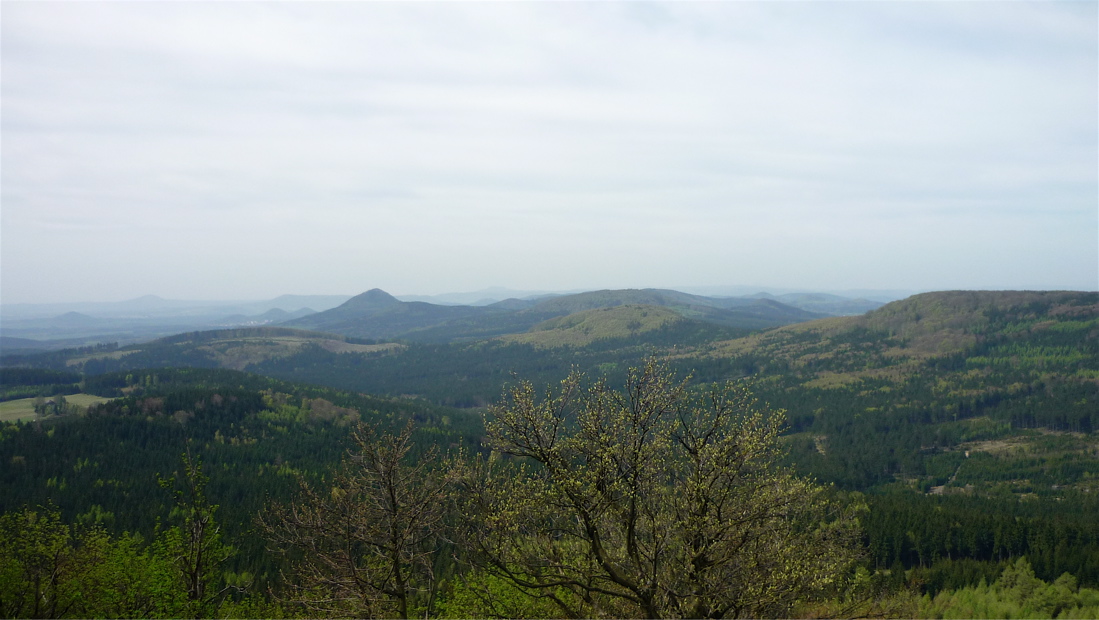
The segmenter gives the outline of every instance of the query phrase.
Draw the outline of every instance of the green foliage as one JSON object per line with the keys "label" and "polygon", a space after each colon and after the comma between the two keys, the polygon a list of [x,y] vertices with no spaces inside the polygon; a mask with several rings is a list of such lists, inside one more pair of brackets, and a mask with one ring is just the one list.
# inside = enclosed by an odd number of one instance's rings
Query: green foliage
{"label": "green foliage", "polygon": [[6,367],[0,369],[0,401],[6,401],[27,398],[74,394],[80,391],[79,383],[81,379],[79,374],[68,371],[61,371],[46,369],[30,368]]}
{"label": "green foliage", "polygon": [[444,585],[436,606],[437,616],[441,618],[505,618],[526,619],[563,617],[564,609],[553,601],[557,599],[564,601],[566,608],[579,608],[582,602],[564,586],[547,591],[537,588],[522,588],[511,580],[480,570],[472,570],[453,578]]}
{"label": "green foliage", "polygon": [[185,616],[187,608],[181,591],[177,588],[174,568],[168,558],[145,547],[139,537],[127,534],[113,539],[101,528],[71,526],[62,522],[55,509],[39,510],[24,509],[0,515],[0,613],[3,617],[68,618],[94,617],[115,618],[139,617],[160,618]]}
{"label": "green foliage", "polygon": [[[763,410],[742,386],[730,384],[695,394],[673,379],[667,368],[650,359],[642,369],[631,369],[623,392],[612,390],[604,379],[587,388],[579,372],[569,376],[557,391],[540,398],[531,384],[524,382],[512,389],[504,402],[492,408],[487,428],[490,445],[499,453],[533,461],[534,467],[492,467],[490,463],[472,466],[464,480],[462,513],[472,517],[462,539],[483,571],[552,601],[570,616],[675,617],[771,616],[788,614],[797,599],[832,591],[854,558],[857,504],[841,509],[826,499],[822,489],[775,466],[782,414]],[[569,597],[553,594],[562,588]]]}
{"label": "green foliage", "polygon": [[[884,569],[896,564],[923,569],[912,576],[932,596],[940,589],[975,585],[982,577],[991,582],[1001,562],[1027,555],[1041,578],[1052,580],[1064,572],[1070,572],[1086,584],[1099,583],[1099,522],[1094,518],[1099,511],[1099,499],[1089,495],[1070,496],[1066,499],[1048,498],[1020,501],[1014,497],[998,498],[958,495],[921,496],[903,492],[869,496],[870,510],[863,520],[870,560],[875,568]],[[976,566],[973,562],[987,563],[985,567]]]}
{"label": "green foliage", "polygon": [[352,442],[350,416],[378,425],[380,429],[399,429],[412,419],[423,427],[412,436],[413,453],[421,454],[435,444],[476,450],[482,429],[480,416],[414,401],[349,394],[326,388],[298,385],[234,371],[197,369],[160,369],[88,378],[89,388],[118,398],[92,408],[86,416],[51,418],[36,424],[0,424],[0,513],[53,502],[66,522],[98,523],[113,535],[136,531],[149,541],[158,537],[157,521],[165,522],[173,509],[171,498],[158,489],[155,476],[179,470],[178,454],[189,450],[194,459],[201,459],[209,482],[205,490],[210,503],[221,505],[217,514],[223,540],[239,551],[222,567],[229,572],[254,574],[259,592],[275,584],[282,564],[279,557],[266,552],[264,539],[254,531],[252,519],[270,501],[288,501],[296,491],[298,475],[314,483],[329,475]]}
{"label": "green foliage", "polygon": [[222,566],[236,551],[222,541],[221,529],[215,517],[218,506],[210,503],[205,492],[209,478],[202,473],[201,461],[194,460],[188,452],[182,455],[182,468],[169,478],[157,478],[161,487],[172,491],[175,502],[170,518],[177,523],[161,533],[156,542],[158,554],[171,559],[187,601],[186,615],[195,618],[211,617],[225,596],[234,586],[230,583],[219,589],[224,579]]}
{"label": "green foliage", "polygon": [[46,369],[34,368],[6,367],[0,370],[0,391],[18,387],[60,385],[74,384],[79,382],[81,378],[79,374],[69,371],[59,371]]}
{"label": "green foliage", "polygon": [[[476,407],[487,405],[516,373],[539,385],[560,381],[574,366],[589,374],[606,374],[609,385],[625,383],[628,369],[652,353],[669,352],[679,372],[693,372],[694,386],[722,385],[730,378],[751,377],[757,397],[789,412],[783,465],[841,488],[866,492],[870,510],[862,519],[871,581],[904,579],[929,597],[994,582],[1002,568],[1025,554],[1037,578],[1051,584],[1066,570],[1087,587],[1099,586],[1098,492],[1099,320],[1095,293],[928,293],[863,316],[830,319],[750,335],[687,319],[646,331],[644,323],[616,338],[600,324],[561,320],[552,326],[600,337],[571,348],[544,348],[496,341],[395,345],[388,353],[338,353],[322,335],[259,333],[194,334],[138,348],[105,347],[78,352],[86,392],[116,399],[92,408],[87,416],[50,416],[33,424],[0,424],[0,511],[11,513],[53,501],[63,521],[106,532],[114,545],[134,531],[155,542],[157,520],[172,509],[153,483],[155,472],[172,471],[175,455],[188,448],[206,464],[210,502],[221,504],[222,538],[239,550],[223,570],[254,574],[261,591],[278,586],[278,572],[288,568],[251,529],[251,518],[268,500],[291,502],[299,476],[316,488],[328,488],[358,418],[395,432],[411,419],[417,423],[411,454],[423,454],[433,445],[480,449],[482,418],[429,403]],[[65,364],[74,352],[20,358],[22,363],[53,368],[45,373],[26,368],[25,384],[7,367],[0,372],[4,390],[29,396],[62,394],[70,405],[79,380]],[[552,615],[545,598],[537,602],[486,573],[456,576],[440,593],[470,607],[474,591],[527,602],[505,615]],[[279,615],[285,612],[253,596],[225,598],[218,614]],[[512,314],[485,315],[460,326],[472,338],[515,330]],[[248,362],[262,373],[349,389],[353,394],[211,367]],[[446,334],[431,327],[415,336],[425,342]],[[137,543],[135,554],[164,559]],[[853,608],[837,598],[831,613]],[[515,460],[501,457],[494,466],[511,467]],[[530,314],[525,328],[548,317]]]}
{"label": "green foliage", "polygon": [[1026,558],[1020,558],[1005,568],[997,581],[990,586],[982,582],[978,585],[951,591],[943,591],[933,598],[926,595],[919,605],[918,617],[928,618],[1099,618],[1099,591],[1085,588],[1077,588],[1076,579],[1066,572],[1050,584],[1037,578]]}

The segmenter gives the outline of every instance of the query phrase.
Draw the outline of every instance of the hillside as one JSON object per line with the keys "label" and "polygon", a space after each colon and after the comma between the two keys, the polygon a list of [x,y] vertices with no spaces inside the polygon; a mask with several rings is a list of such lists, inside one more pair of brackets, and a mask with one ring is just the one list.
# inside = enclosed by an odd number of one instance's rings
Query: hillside
{"label": "hillside", "polygon": [[[541,384],[557,381],[572,367],[618,380],[625,368],[652,352],[669,357],[682,373],[691,373],[698,384],[746,377],[760,398],[788,411],[792,463],[824,480],[857,490],[899,484],[915,489],[972,485],[991,493],[1055,493],[1069,489],[1098,491],[1087,476],[1099,477],[1095,435],[1099,423],[1099,296],[1089,292],[945,292],[924,294],[889,304],[863,316],[826,318],[748,334],[723,335],[715,325],[691,320],[665,306],[625,306],[588,310],[545,321],[529,332],[469,344],[412,345],[400,351],[357,361],[315,349],[281,360],[271,359],[253,367],[253,371],[369,392],[417,395],[446,404],[469,406],[493,401],[513,372]],[[1049,433],[1066,435],[1054,442]]]}
{"label": "hillside", "polygon": [[[708,343],[678,354],[681,365],[694,368],[700,380],[720,380],[732,372],[752,377],[760,396],[787,409],[795,436],[795,457],[805,466],[848,486],[863,487],[899,480],[943,484],[954,472],[967,479],[958,456],[966,451],[985,452],[1008,438],[1023,452],[1042,437],[1032,431],[1078,434],[1082,439],[1047,450],[1049,458],[1032,455],[1031,468],[1061,467],[1051,460],[1077,459],[1082,465],[1056,483],[1047,475],[1039,488],[1033,476],[1000,477],[1000,489],[1017,491],[1090,484],[1087,472],[1099,473],[1094,452],[1099,421],[1099,300],[1099,294],[1071,292],[958,292],[927,293],[892,303],[860,317],[832,318],[781,328],[726,341]],[[946,476],[936,472],[934,461],[949,469]],[[1011,454],[992,449],[1001,461]]]}
{"label": "hillside", "polygon": [[[610,291],[530,301],[515,300],[407,333],[402,342],[378,343],[326,332],[277,327],[188,332],[138,346],[93,348],[12,358],[31,369],[3,370],[5,397],[15,408],[16,400],[91,392],[114,399],[85,416],[54,416],[0,434],[5,471],[6,507],[55,497],[66,518],[112,518],[117,527],[146,531],[167,506],[144,491],[137,478],[169,466],[189,438],[211,466],[212,487],[237,517],[231,530],[244,551],[239,567],[272,576],[278,572],[261,541],[248,532],[246,514],[259,508],[262,493],[286,497],[296,476],[322,477],[346,444],[347,425],[357,416],[395,426],[415,420],[421,443],[478,450],[483,433],[481,413],[518,379],[530,380],[539,390],[562,379],[572,368],[621,386],[628,368],[656,354],[699,389],[731,379],[745,379],[760,402],[786,412],[784,465],[833,487],[836,497],[869,507],[861,519],[867,566],[877,587],[902,584],[925,593],[996,581],[1007,562],[1024,556],[1047,583],[1068,571],[1083,584],[1099,584],[1099,387],[1099,293],[950,291],[917,295],[856,316],[822,318],[750,332],[694,317],[753,308],[789,309],[773,300],[723,300],[646,290]],[[352,322],[365,314],[410,323],[429,312],[373,290],[332,318]],[[254,375],[222,370],[170,369],[165,366],[243,368]],[[122,511],[136,500],[148,509]]]}
{"label": "hillside", "polygon": [[[794,462],[817,475],[846,487],[862,489],[902,481],[915,485],[942,486],[949,477],[937,473],[935,461],[957,469],[956,454],[968,444],[976,453],[1005,440],[1023,450],[1041,438],[1032,431],[1094,434],[1099,422],[1099,294],[1072,292],[944,292],[923,294],[888,304],[863,316],[825,318],[752,333],[686,317],[682,306],[617,304],[628,299],[690,304],[698,300],[657,291],[598,292],[543,300],[518,311],[498,312],[496,324],[478,324],[472,317],[418,333],[482,327],[490,336],[463,343],[358,344],[345,336],[289,329],[266,328],[193,333],[115,350],[49,353],[22,358],[27,364],[88,373],[170,366],[244,369],[276,377],[367,393],[417,396],[446,405],[477,406],[494,401],[514,373],[542,384],[559,380],[573,367],[619,381],[627,368],[652,353],[665,356],[699,383],[749,377],[759,397],[788,411]],[[409,306],[378,291],[362,296],[343,312],[404,310]],[[1091,439],[1047,451],[1050,459],[1085,458]],[[1083,484],[1091,464],[1069,477],[1044,476],[1044,489]],[[513,334],[498,331],[522,326],[520,320],[532,325]],[[592,306],[557,317],[544,315]],[[1029,488],[1023,478],[1011,488]]]}
{"label": "hillside", "polygon": [[534,326],[529,332],[499,337],[500,342],[528,344],[543,348],[562,347],[583,347],[600,340],[623,339],[633,337],[677,323],[688,320],[675,311],[665,307],[648,305],[624,305],[584,310],[544,321]]}
{"label": "hillside", "polygon": [[670,308],[683,317],[731,327],[757,329],[821,318],[823,314],[810,312],[769,299],[723,298],[713,298],[660,289],[605,290],[551,298],[537,303],[523,312],[534,314],[566,315],[596,308],[607,308],[625,305],[646,305]]}
{"label": "hillside", "polygon": [[884,303],[861,298],[850,298],[837,295],[818,293],[790,293],[778,295],[770,295],[765,292],[752,296],[764,299],[771,299],[805,310],[838,316],[859,315],[881,307]]}
{"label": "hillside", "polygon": [[114,371],[169,367],[222,368],[241,370],[268,360],[290,358],[312,347],[335,354],[351,353],[362,354],[375,354],[400,350],[402,345],[391,343],[380,344],[357,342],[347,336],[282,327],[263,326],[179,333],[145,343],[123,346],[103,345],[51,352],[8,356],[5,360],[8,364],[79,371],[91,375]]}
{"label": "hillside", "polygon": [[[367,366],[383,366],[369,374],[379,379],[421,355],[419,348],[383,361],[342,354],[397,354],[409,345],[376,341],[395,340],[426,345],[455,344],[448,353],[461,357],[476,350],[477,366],[488,368],[487,377],[497,376],[502,358],[517,372],[531,365],[547,370],[570,366],[563,356],[576,355],[579,349],[597,347],[599,361],[631,359],[666,346],[685,346],[820,316],[767,299],[718,299],[656,289],[600,291],[525,301],[508,300],[487,306],[445,306],[419,302],[403,302],[376,288],[354,297],[336,308],[287,321],[279,327],[241,328],[185,333],[119,348],[99,347],[41,355],[12,356],[6,362],[78,370],[91,374],[122,370],[178,366],[245,369],[363,391],[405,393],[399,382],[384,384],[363,376]],[[416,394],[437,393],[444,385],[432,378],[453,374],[447,369],[412,375],[436,385],[407,391]],[[544,349],[567,347],[571,352],[526,354],[530,346]],[[491,394],[479,393],[473,402],[483,402],[499,391],[499,384],[491,378]],[[502,355],[501,359],[490,359],[483,344]],[[547,363],[545,356],[558,359]],[[450,402],[470,402],[462,398]]]}
{"label": "hillside", "polygon": [[397,339],[436,343],[467,341],[525,332],[546,320],[589,310],[630,305],[660,306],[672,309],[682,317],[733,328],[760,329],[819,318],[825,315],[807,311],[767,299],[717,299],[658,289],[630,290],[607,290],[551,297],[543,300],[506,300],[485,306],[440,305],[417,301],[403,302],[379,289],[374,289],[351,299],[337,308],[285,322],[286,326],[323,331],[361,338],[380,339]]}
{"label": "hillside", "polygon": [[494,312],[483,307],[438,305],[424,302],[403,302],[379,289],[373,289],[350,299],[336,308],[285,322],[285,326],[324,331],[361,338],[384,339],[396,338],[411,332],[437,326],[454,320]]}
{"label": "hillside", "polygon": [[[259,327],[188,333],[162,339],[138,348],[141,351],[152,351],[164,347],[175,346],[194,355],[206,355],[211,363],[206,366],[241,370],[269,359],[292,356],[307,346],[317,346],[334,353],[377,353],[399,349],[400,345],[391,343],[381,344],[360,344],[349,342],[346,337],[330,334],[285,328]],[[128,361],[132,366],[144,360],[139,357]]]}
{"label": "hillside", "polygon": [[[297,384],[227,370],[161,369],[147,373],[104,374],[86,382],[86,390],[102,397],[79,400],[88,410],[80,415],[48,416],[34,424],[0,424],[0,513],[12,513],[23,507],[57,509],[66,521],[101,526],[113,532],[134,531],[151,541],[171,518],[172,496],[156,482],[179,468],[181,453],[202,461],[210,478],[209,493],[220,506],[216,516],[226,538],[239,548],[230,569],[251,572],[257,579],[257,591],[276,582],[283,560],[265,550],[265,541],[257,535],[253,519],[270,501],[290,499],[298,487],[298,476],[316,480],[331,471],[351,444],[350,435],[359,421],[395,429],[414,419],[427,430],[417,433],[415,442],[422,447],[438,441],[478,449],[479,416],[401,399],[386,399]],[[17,574],[8,562],[3,586],[8,588]]]}
{"label": "hillside", "polygon": [[[868,378],[905,375],[916,371],[930,360],[989,349],[1000,355],[1008,350],[1000,348],[1010,342],[1056,341],[1073,350],[1077,358],[1093,352],[1099,333],[1099,298],[1095,293],[1063,292],[986,292],[954,291],[922,294],[891,303],[862,316],[832,318],[792,325],[734,340],[712,343],[693,353],[700,358],[758,358],[772,364],[782,364],[808,380],[851,382]],[[1024,357],[1056,356],[1056,351],[1035,349],[1024,353]],[[1017,350],[1008,357],[1021,364]]]}

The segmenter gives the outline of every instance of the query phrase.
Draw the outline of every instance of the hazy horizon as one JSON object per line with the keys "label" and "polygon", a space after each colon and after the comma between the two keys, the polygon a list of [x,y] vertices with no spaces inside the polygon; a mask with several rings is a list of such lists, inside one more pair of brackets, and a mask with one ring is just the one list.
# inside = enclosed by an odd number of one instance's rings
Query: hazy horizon
{"label": "hazy horizon", "polygon": [[118,302],[148,295],[180,300],[262,300],[284,295],[354,295],[375,287],[397,295],[437,295],[497,287],[548,291],[753,286],[800,290],[1099,289],[1099,4],[1042,2],[942,3],[126,3],[5,3],[0,35],[0,303]]}
{"label": "hazy horizon", "polygon": [[505,287],[489,287],[473,290],[451,290],[439,293],[395,292],[373,287],[354,292],[286,293],[262,297],[186,298],[148,294],[116,299],[67,299],[44,302],[1,302],[2,306],[66,306],[123,304],[150,299],[177,303],[216,304],[252,303],[273,301],[283,297],[354,297],[376,288],[402,300],[418,298],[441,300],[450,297],[468,296],[483,293],[487,299],[497,292],[495,299],[502,300],[505,293],[512,297],[529,297],[541,295],[564,295],[605,290],[647,289],[668,290],[713,297],[745,297],[763,293],[776,295],[793,294],[826,294],[852,298],[862,297],[877,300],[898,300],[915,294],[956,290],[993,291],[1046,291],[1059,290],[1096,292],[1097,288],[1087,289],[1044,289],[1035,287],[1011,289],[868,289],[861,288],[841,289],[794,287],[777,287],[760,285],[693,286],[670,286],[611,287],[560,289],[513,289]]}

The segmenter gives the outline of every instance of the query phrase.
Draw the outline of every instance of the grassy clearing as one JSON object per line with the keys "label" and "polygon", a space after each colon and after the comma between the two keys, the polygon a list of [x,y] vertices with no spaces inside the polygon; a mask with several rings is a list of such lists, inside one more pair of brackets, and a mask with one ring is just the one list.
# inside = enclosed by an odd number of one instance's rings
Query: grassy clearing
{"label": "grassy clearing", "polygon": [[983,441],[975,441],[960,444],[957,449],[973,452],[984,452],[997,456],[1016,454],[1043,457],[1049,457],[1072,453],[1087,457],[1099,456],[1099,433],[1074,433],[1041,429],[1036,429],[1009,437]]}
{"label": "grassy clearing", "polygon": [[34,409],[34,398],[29,398],[0,402],[0,421],[5,422],[14,422],[18,420],[33,420],[35,416]]}
{"label": "grassy clearing", "polygon": [[1048,493],[1070,488],[1090,494],[1099,489],[1099,467],[1095,458],[1099,455],[1099,434],[1070,433],[1046,431],[1028,431],[1017,435],[960,444],[955,450],[965,452],[965,459],[961,461],[957,474],[957,486],[971,485],[978,491],[992,492],[1001,491],[1016,493]]}
{"label": "grassy clearing", "polygon": [[115,351],[106,353],[86,355],[69,359],[65,363],[67,367],[75,367],[93,359],[119,359],[127,355],[137,352],[133,350],[129,350],[127,351]]}
{"label": "grassy clearing", "polygon": [[325,340],[320,343],[323,348],[334,353],[374,353],[386,351],[397,351],[405,348],[405,346],[397,343],[383,343],[370,345],[358,344],[354,344],[333,340]]}
{"label": "grassy clearing", "polygon": [[[14,422],[19,420],[28,421],[35,419],[34,404],[35,398],[28,398],[15,400],[0,402],[0,422]],[[81,393],[64,396],[66,402],[85,409],[91,405],[106,402],[110,399],[88,394]]]}
{"label": "grassy clearing", "polygon": [[86,409],[90,405],[103,403],[112,399],[82,393],[65,396],[65,398],[68,403],[77,405]]}

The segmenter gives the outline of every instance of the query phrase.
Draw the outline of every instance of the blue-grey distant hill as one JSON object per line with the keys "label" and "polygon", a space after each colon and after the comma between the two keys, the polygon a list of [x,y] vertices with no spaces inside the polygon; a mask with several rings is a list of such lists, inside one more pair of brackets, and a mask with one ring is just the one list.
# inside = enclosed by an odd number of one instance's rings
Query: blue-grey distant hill
{"label": "blue-grey distant hill", "polygon": [[750,297],[760,299],[769,299],[805,310],[838,316],[860,315],[885,305],[883,302],[860,298],[851,298],[825,293],[791,293],[779,295],[773,295],[766,293],[758,293]]}
{"label": "blue-grey distant hill", "polygon": [[37,341],[42,349],[55,349],[59,346],[81,346],[107,342],[128,343],[142,342],[172,334],[197,330],[238,326],[274,324],[312,314],[315,307],[324,310],[338,306],[351,297],[346,295],[284,295],[271,300],[255,301],[193,301],[169,300],[150,295],[121,302],[42,304],[3,304],[0,308],[0,336]]}
{"label": "blue-grey distant hill", "polygon": [[[881,304],[871,301],[819,294],[762,295],[751,297],[712,297],[662,289],[609,290],[562,294],[494,288],[471,293],[434,296],[437,302],[401,300],[377,288],[357,296],[309,295],[285,295],[268,300],[251,302],[217,301],[211,302],[172,300],[150,295],[121,302],[62,304],[5,304],[0,307],[0,336],[27,340],[18,348],[55,349],[59,346],[85,346],[100,343],[139,343],[181,332],[239,327],[282,325],[375,340],[396,339],[423,342],[457,342],[525,332],[541,322],[581,311],[627,305],[648,305],[670,308],[684,318],[722,327],[758,329],[805,321],[828,315],[860,314]],[[512,297],[495,300],[511,292]]]}
{"label": "blue-grey distant hill", "polygon": [[261,314],[249,316],[241,314],[237,314],[227,317],[220,322],[227,326],[245,325],[258,326],[280,323],[310,315],[317,312],[309,308],[303,308],[293,312],[289,312],[280,308],[273,308]]}
{"label": "blue-grey distant hill", "polygon": [[180,319],[191,320],[238,315],[250,316],[260,314],[277,308],[292,313],[308,308],[325,310],[336,307],[349,299],[350,295],[283,295],[273,299],[256,301],[224,301],[177,300],[165,299],[151,294],[138,298],[117,302],[90,302],[35,304],[0,304],[0,316],[5,321],[14,321],[47,319],[74,312],[97,318],[128,319]]}
{"label": "blue-grey distant hill", "polygon": [[493,287],[471,292],[457,293],[449,293],[434,295],[403,295],[395,296],[401,301],[418,301],[441,305],[458,305],[487,306],[501,301],[514,299],[529,300],[575,293],[580,291],[517,290],[500,287]]}

